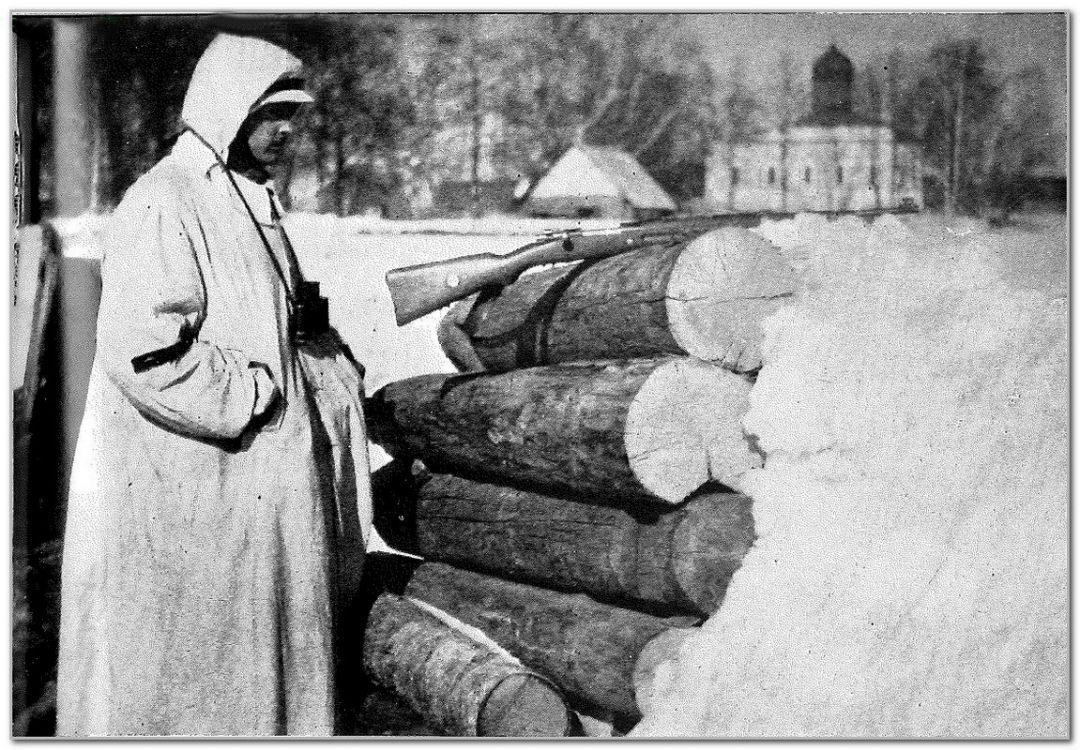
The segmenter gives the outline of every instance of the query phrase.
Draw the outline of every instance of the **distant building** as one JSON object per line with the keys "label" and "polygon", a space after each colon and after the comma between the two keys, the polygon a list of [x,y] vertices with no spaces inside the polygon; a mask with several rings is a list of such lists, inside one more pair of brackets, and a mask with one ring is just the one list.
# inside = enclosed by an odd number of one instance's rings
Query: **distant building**
{"label": "distant building", "polygon": [[1064,165],[1059,166],[1048,164],[1029,171],[1024,180],[1025,184],[1025,203],[1028,208],[1065,212],[1067,208],[1068,187],[1067,170]]}
{"label": "distant building", "polygon": [[813,210],[828,211],[886,209],[909,205],[923,207],[921,158],[918,144],[904,138],[890,124],[854,114],[852,103],[854,69],[850,60],[833,45],[814,63],[812,78],[812,104],[810,113],[785,130],[773,130],[744,142],[717,142],[710,157],[706,176],[705,207],[718,211],[786,211]]}
{"label": "distant building", "polygon": [[533,187],[524,202],[524,209],[528,214],[544,216],[604,217],[628,219],[651,218],[675,212],[678,206],[668,193],[653,179],[633,156],[617,148],[578,145],[569,149]]}
{"label": "distant building", "polygon": [[474,186],[470,180],[446,180],[439,184],[433,193],[432,204],[439,210],[448,215],[468,214],[473,211],[483,214],[511,212],[515,206],[515,197],[514,192],[517,182],[513,177],[480,181]]}

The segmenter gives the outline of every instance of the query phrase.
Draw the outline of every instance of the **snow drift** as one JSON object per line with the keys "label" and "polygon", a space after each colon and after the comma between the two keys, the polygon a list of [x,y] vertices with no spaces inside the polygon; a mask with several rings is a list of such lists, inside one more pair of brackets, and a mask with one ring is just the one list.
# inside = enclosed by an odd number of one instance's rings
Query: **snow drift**
{"label": "snow drift", "polygon": [[765,361],[743,424],[767,454],[765,466],[744,476],[743,491],[751,495],[758,539],[728,589],[723,606],[659,673],[654,691],[667,697],[634,730],[646,736],[893,737],[1062,737],[1068,735],[1068,352],[1066,299],[1009,275],[1021,267],[1030,282],[1031,269],[1009,259],[1040,243],[1038,235],[990,236],[970,226],[956,231],[915,222],[916,232],[890,217],[868,228],[855,219],[835,223],[804,217],[758,230],[782,248],[804,277],[795,303],[766,321]]}

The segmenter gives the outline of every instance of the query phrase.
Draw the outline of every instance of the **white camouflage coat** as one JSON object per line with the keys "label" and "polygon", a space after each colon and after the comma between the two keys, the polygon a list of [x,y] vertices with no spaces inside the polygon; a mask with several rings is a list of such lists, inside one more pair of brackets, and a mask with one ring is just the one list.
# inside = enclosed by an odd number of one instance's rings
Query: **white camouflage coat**
{"label": "white camouflage coat", "polygon": [[[371,513],[361,376],[332,342],[299,350],[288,337],[285,289],[251,220],[210,150],[186,132],[171,153],[132,186],[111,219],[104,252],[97,349],[73,474],[64,550],[58,696],[58,735],[329,735],[335,732],[335,624],[341,603],[356,589]],[[218,36],[199,62],[184,101],[183,119],[223,155],[255,101],[274,80],[299,66],[297,60],[272,44],[249,38]],[[179,359],[136,374],[131,358],[175,344],[184,325],[196,332],[196,341]],[[242,181],[283,269],[289,264],[271,227],[266,188]]]}

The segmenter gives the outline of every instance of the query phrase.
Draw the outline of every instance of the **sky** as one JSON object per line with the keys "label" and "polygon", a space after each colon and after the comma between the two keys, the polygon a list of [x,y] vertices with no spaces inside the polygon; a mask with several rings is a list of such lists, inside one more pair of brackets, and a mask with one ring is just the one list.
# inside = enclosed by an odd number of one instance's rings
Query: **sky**
{"label": "sky", "polygon": [[895,47],[911,53],[927,52],[936,43],[957,38],[976,38],[983,42],[1005,73],[1038,63],[1046,72],[1055,100],[1055,129],[1063,144],[1068,120],[1068,17],[1063,13],[923,13],[720,13],[686,16],[686,24],[700,36],[706,54],[722,76],[738,60],[751,83],[765,87],[775,73],[777,60],[785,50],[801,66],[808,81],[813,60],[834,43],[853,61],[857,70],[868,62],[879,60]]}

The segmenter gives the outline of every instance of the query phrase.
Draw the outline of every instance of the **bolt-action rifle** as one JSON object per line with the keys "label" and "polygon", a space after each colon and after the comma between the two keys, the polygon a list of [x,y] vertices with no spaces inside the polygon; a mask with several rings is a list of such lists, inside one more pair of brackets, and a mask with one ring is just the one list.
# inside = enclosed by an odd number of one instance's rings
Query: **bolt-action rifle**
{"label": "bolt-action rifle", "polygon": [[[506,254],[483,253],[393,269],[387,272],[386,280],[394,306],[397,324],[401,326],[482,290],[505,286],[516,280],[521,273],[532,267],[554,263],[607,257],[646,246],[665,247],[687,241],[714,229],[725,227],[753,228],[764,221],[790,219],[798,214],[778,212],[748,212],[625,223],[613,228],[590,230],[575,229],[547,233],[534,241]],[[808,211],[801,213],[819,214],[827,217],[856,216],[868,221],[886,214],[909,213],[914,209],[898,209],[843,212]]]}

